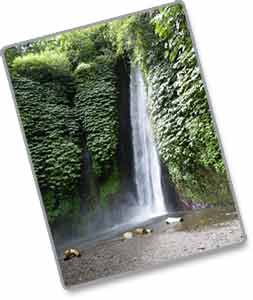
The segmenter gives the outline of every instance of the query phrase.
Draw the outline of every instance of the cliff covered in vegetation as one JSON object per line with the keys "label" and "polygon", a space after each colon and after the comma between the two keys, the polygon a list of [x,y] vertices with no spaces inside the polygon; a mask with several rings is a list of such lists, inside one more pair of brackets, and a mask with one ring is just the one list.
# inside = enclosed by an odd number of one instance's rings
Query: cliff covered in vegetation
{"label": "cliff covered in vegetation", "polygon": [[216,205],[225,205],[233,203],[222,157],[208,103],[205,89],[182,5],[176,4],[149,12],[138,14],[88,28],[76,30],[50,38],[7,49],[6,58],[9,67],[20,115],[37,177],[49,219],[51,223],[82,210],[89,210],[98,206],[104,206],[121,190],[127,176],[129,183],[133,174],[133,162],[131,144],[131,130],[129,120],[129,62],[140,65],[145,76],[149,95],[149,111],[158,151],[168,179],[182,197],[193,201]]}

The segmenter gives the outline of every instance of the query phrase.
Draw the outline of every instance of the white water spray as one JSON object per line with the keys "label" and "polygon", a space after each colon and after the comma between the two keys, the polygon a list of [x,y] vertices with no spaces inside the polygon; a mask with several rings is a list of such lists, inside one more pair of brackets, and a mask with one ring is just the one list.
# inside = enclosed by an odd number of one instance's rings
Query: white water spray
{"label": "white water spray", "polygon": [[165,201],[164,200],[161,183],[161,173],[159,160],[153,136],[148,110],[148,96],[142,72],[138,66],[131,66],[130,89],[130,110],[134,156],[135,178],[135,183],[137,191],[137,200],[139,205],[151,210],[150,213],[154,215],[161,215],[166,213]]}

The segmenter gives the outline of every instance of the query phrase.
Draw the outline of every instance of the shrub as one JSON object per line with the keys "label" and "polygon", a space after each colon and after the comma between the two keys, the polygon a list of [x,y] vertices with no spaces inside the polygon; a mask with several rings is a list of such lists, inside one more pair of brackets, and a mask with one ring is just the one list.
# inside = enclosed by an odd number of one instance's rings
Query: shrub
{"label": "shrub", "polygon": [[25,77],[30,78],[34,80],[49,82],[52,80],[56,80],[61,78],[70,77],[70,66],[69,62],[67,58],[63,53],[59,53],[55,51],[46,51],[39,53],[30,53],[23,56],[19,56],[15,58],[12,65],[13,69],[13,72]]}

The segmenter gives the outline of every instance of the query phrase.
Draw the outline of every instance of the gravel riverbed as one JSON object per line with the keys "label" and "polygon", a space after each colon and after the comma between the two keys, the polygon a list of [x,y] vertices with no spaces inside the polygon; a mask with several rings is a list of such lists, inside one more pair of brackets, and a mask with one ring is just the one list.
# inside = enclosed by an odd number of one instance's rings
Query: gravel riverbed
{"label": "gravel riverbed", "polygon": [[212,250],[242,242],[244,239],[242,228],[236,213],[219,212],[214,215],[214,211],[208,210],[198,212],[192,212],[184,217],[184,222],[175,224],[167,225],[163,219],[149,224],[147,227],[154,229],[151,235],[135,236],[131,239],[127,240],[122,240],[122,233],[111,239],[103,241],[99,241],[93,246],[78,245],[81,252],[81,257],[76,257],[65,262],[62,257],[59,260],[64,282],[66,286],[74,285],[125,272],[141,270],[172,261],[179,258],[196,255],[203,252]]}

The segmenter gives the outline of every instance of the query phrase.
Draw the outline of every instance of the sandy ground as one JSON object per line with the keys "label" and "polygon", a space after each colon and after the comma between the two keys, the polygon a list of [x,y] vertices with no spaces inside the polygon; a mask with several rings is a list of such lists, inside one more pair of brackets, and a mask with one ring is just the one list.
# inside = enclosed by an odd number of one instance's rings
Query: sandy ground
{"label": "sandy ground", "polygon": [[146,227],[154,229],[152,234],[144,236],[135,236],[131,239],[127,240],[122,240],[122,235],[120,234],[114,238],[106,241],[101,241],[90,247],[79,245],[79,249],[81,252],[81,257],[76,257],[65,262],[61,257],[60,262],[64,282],[66,286],[74,285],[125,272],[141,270],[172,261],[178,258],[190,256],[233,244],[239,243],[243,241],[243,235],[240,223],[235,213],[219,212],[214,215],[214,212],[209,210],[189,214],[184,217],[184,222],[175,224],[167,225],[164,220],[157,220]]}

